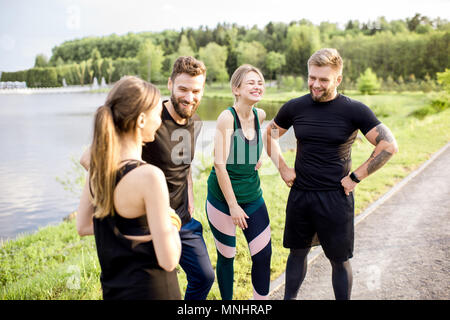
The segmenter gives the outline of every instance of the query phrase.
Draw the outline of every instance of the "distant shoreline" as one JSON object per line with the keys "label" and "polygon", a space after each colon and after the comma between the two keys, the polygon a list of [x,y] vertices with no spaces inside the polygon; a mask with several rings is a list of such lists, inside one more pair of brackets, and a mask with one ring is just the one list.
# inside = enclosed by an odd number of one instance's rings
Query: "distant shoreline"
{"label": "distant shoreline", "polygon": [[0,95],[5,94],[29,94],[52,93],[77,93],[81,92],[100,93],[109,92],[110,88],[108,87],[95,87],[88,85],[90,86],[77,86],[57,87],[35,88],[18,88],[4,89],[0,89]]}

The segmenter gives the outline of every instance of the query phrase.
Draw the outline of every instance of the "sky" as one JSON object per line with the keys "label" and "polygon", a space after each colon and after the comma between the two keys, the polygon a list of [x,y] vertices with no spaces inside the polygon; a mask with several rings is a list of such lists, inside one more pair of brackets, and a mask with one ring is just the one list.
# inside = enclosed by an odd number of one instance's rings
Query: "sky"
{"label": "sky", "polygon": [[212,0],[129,0],[122,1],[100,0],[0,0],[0,71],[14,71],[27,69],[33,67],[36,55],[42,53],[50,58],[52,48],[66,41],[89,36],[102,36],[114,33],[120,35],[130,32],[138,32],[149,31],[156,32],[168,29],[177,30],[188,27],[197,28],[202,25],[213,28],[219,23],[236,23],[242,26],[251,27],[256,24],[261,28],[271,21],[288,23],[295,20],[307,19],[317,25],[324,21],[343,24],[349,20],[358,20],[362,22],[374,21],[383,15],[388,21],[413,17],[417,13],[433,19],[439,17],[450,21],[450,0],[311,0],[307,1],[297,0],[257,0],[253,1],[231,0],[216,1]]}

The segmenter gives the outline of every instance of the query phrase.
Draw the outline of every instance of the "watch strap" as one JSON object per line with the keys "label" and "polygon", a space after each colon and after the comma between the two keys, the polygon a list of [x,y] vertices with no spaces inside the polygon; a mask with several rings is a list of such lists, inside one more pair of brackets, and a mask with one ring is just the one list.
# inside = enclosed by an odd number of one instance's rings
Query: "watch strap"
{"label": "watch strap", "polygon": [[350,175],[351,180],[355,181],[353,182],[359,183],[361,182],[357,177],[353,171]]}

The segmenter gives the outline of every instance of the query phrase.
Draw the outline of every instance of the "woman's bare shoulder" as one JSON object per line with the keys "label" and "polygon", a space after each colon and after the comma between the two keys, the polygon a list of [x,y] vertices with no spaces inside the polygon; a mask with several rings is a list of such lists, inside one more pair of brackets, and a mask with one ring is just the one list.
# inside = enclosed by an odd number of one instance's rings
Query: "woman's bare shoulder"
{"label": "woman's bare shoulder", "polygon": [[141,165],[128,173],[124,178],[127,178],[127,181],[132,184],[141,187],[149,186],[153,186],[159,183],[165,183],[165,175],[161,169],[151,164],[146,163]]}

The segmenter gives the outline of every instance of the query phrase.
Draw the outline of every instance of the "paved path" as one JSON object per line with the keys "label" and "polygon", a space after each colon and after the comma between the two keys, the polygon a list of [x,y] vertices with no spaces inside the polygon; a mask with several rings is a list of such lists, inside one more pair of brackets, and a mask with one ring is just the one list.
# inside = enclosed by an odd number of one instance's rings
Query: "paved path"
{"label": "paved path", "polygon": [[[422,168],[405,179],[396,190],[376,204],[369,214],[364,213],[356,220],[354,256],[351,260],[353,272],[353,282],[352,299],[450,299],[450,143]],[[331,283],[331,265],[319,248],[319,255],[308,266],[308,271],[297,298],[306,300],[313,299],[335,299]],[[273,290],[270,297],[275,300],[283,299],[284,293],[284,275],[276,283],[272,283]]]}

